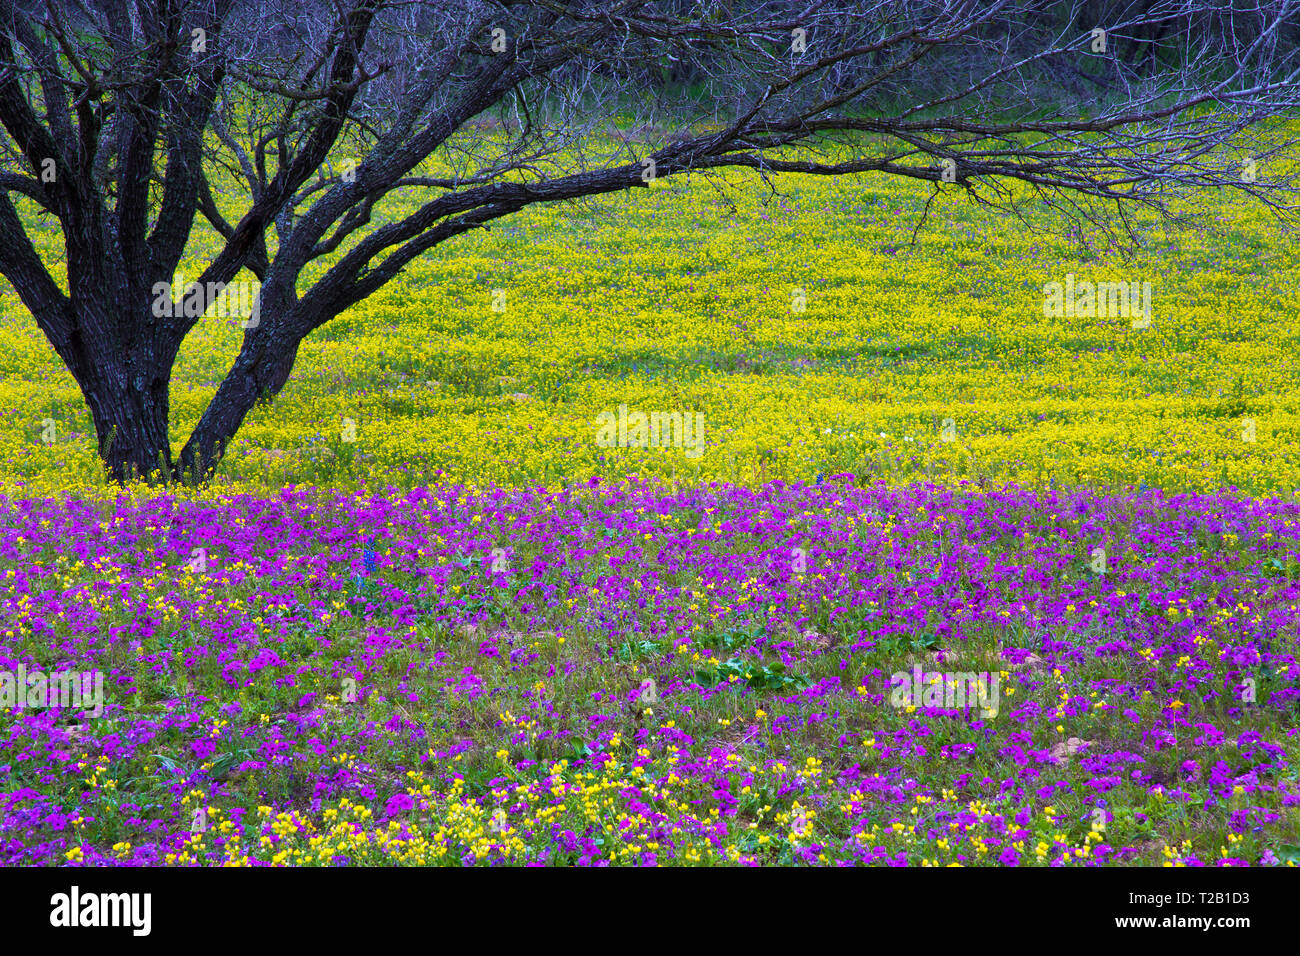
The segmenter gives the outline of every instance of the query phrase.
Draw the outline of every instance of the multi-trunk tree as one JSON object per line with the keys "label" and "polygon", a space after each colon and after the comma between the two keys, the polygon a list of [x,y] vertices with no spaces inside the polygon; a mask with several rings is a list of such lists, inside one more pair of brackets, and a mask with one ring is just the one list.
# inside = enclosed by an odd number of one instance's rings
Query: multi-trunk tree
{"label": "multi-trunk tree", "polygon": [[[396,277],[417,255],[528,206],[643,187],[653,178],[747,166],[763,173],[878,174],[909,176],[1002,208],[1042,201],[1096,228],[1125,230],[1133,203],[1170,211],[1169,201],[1197,190],[1238,189],[1284,213],[1291,207],[1284,127],[1272,121],[1299,106],[1294,2],[1260,3],[1226,11],[1214,2],[1023,3],[914,0],[819,2],[636,0],[303,0],[0,0],[0,268],[85,395],[109,477],[171,481],[208,478],[249,411],[284,387],[304,338]],[[223,287],[251,273],[261,293],[234,363],[179,453],[169,444],[169,386],[179,347]],[[158,308],[197,229],[213,229],[219,249],[173,307]],[[44,259],[30,237],[52,221],[62,233],[62,255]],[[390,201],[397,190],[425,196],[416,212]]]}

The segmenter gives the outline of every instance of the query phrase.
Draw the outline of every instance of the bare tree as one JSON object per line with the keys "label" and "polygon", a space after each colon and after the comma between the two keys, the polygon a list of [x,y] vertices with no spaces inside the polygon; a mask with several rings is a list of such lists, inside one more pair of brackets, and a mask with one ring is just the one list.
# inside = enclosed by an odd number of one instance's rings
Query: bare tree
{"label": "bare tree", "polygon": [[[1242,191],[1285,215],[1294,193],[1276,152],[1291,145],[1270,120],[1298,106],[1293,0],[1221,6],[1187,0],[1070,4],[911,0],[705,0],[502,0],[42,0],[0,2],[0,267],[79,385],[92,413],[103,460],[113,480],[207,478],[251,408],[283,388],[304,338],[396,277],[415,256],[528,206],[644,187],[652,178],[746,167],[768,174],[884,174],[913,177],[1011,211],[1029,195],[1098,228],[1126,231],[1134,203],[1170,213],[1172,198],[1221,187]],[[177,457],[168,443],[169,383],[179,347],[218,293],[246,269],[261,282],[258,308],[231,368]],[[175,309],[159,310],[199,218],[220,236],[220,248]],[[63,234],[65,275],[36,252],[27,224],[51,216]],[[416,212],[397,212],[396,192],[425,194]],[[221,215],[237,182],[241,215]]]}

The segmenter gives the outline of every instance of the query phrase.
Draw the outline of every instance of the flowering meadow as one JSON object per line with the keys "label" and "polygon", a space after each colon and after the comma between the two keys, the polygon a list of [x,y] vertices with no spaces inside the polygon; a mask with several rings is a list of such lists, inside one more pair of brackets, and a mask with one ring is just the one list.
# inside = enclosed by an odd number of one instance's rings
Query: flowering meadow
{"label": "flowering meadow", "polygon": [[[1297,443],[1297,249],[1257,210],[1225,202],[1199,212],[1203,233],[1170,232],[1154,223],[1136,257],[940,197],[913,238],[929,189],[872,178],[780,177],[775,194],[757,177],[733,174],[731,190],[675,179],[622,198],[528,211],[412,262],[405,277],[308,339],[285,391],[250,417],[212,485],[200,490],[108,489],[99,474],[90,419],[76,387],[6,285],[0,301],[0,671],[102,673],[103,706],[95,717],[66,708],[0,707],[0,863],[48,865],[883,864],[894,866],[1293,865],[1300,860],[1300,663],[1300,447]],[[239,323],[212,317],[187,342],[171,389],[176,445],[196,420],[239,346]],[[1068,280],[1150,282],[1150,324],[1119,316],[1047,316],[1044,286]],[[700,421],[699,444],[629,442],[637,412]]]}
{"label": "flowering meadow", "polygon": [[[94,864],[843,863],[1014,865],[1292,863],[1297,857],[1296,621],[1300,618],[1300,509],[1287,502],[1149,492],[1140,496],[860,487],[844,476],[816,483],[676,488],[658,483],[590,481],[566,491],[476,491],[453,485],[388,495],[320,495],[302,488],[200,504],[162,495],[103,506],[57,498],[8,503],[3,512],[5,665],[104,671],[103,716],[88,720],[46,710],[7,716],[1,746],[5,862]],[[991,670],[1001,689],[996,707],[947,707],[941,695],[891,707],[890,674]],[[1096,546],[1108,550],[1104,574],[1088,563]]]}
{"label": "flowering meadow", "polygon": [[[1290,495],[1300,484],[1299,249],[1260,207],[1228,199],[1188,211],[1206,231],[1174,231],[1139,215],[1148,245],[1127,259],[1095,236],[1071,236],[1041,210],[1003,218],[947,194],[935,199],[914,244],[931,189],[888,177],[780,177],[777,195],[755,174],[731,173],[725,183],[672,178],[623,196],[528,210],[414,260],[402,278],[307,338],[285,390],[247,419],[227,455],[218,487],[275,489],[287,484],[408,489],[444,479],[512,487],[636,475],[752,484],[854,470],[891,482],[972,480],[1069,483],[1124,491],[1136,487]],[[75,384],[11,290],[0,281],[0,484],[18,495],[102,488],[90,415]],[[238,319],[210,316],[187,339],[172,384],[173,449],[179,449],[235,357],[243,332]],[[1151,284],[1149,328],[1115,316],[1047,318],[1044,288],[1069,278]],[[602,447],[596,421],[620,407],[704,417],[703,449]],[[218,245],[205,232],[179,272],[192,280]],[[49,233],[45,259],[58,261],[57,234]]]}

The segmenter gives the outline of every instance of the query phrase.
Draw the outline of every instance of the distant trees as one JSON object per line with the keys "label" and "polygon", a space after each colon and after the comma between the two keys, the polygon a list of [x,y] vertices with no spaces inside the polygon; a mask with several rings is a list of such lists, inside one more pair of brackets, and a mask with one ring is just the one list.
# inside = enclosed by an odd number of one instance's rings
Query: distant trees
{"label": "distant trees", "polygon": [[[498,3],[473,0],[97,0],[0,1],[0,268],[82,389],[111,479],[201,480],[211,475],[249,410],[285,385],[302,339],[396,277],[416,255],[531,205],[642,187],[652,178],[733,167],[830,175],[874,172],[928,181],[998,207],[1011,205],[1010,181],[1028,184],[1038,199],[1101,227],[1125,226],[1124,206],[1140,202],[1162,209],[1173,196],[1197,187],[1233,187],[1283,212],[1293,202],[1289,179],[1271,159],[1281,142],[1255,138],[1263,122],[1298,106],[1295,2],[1221,6],[1211,2],[1031,3],[900,0],[796,3],[749,0],[530,0]],[[168,442],[170,378],[181,342],[243,269],[257,277],[261,293],[233,365],[178,454]],[[222,238],[220,250],[186,289],[171,288],[198,216]],[[56,222],[64,237],[61,263],[43,260],[28,234],[40,217]],[[219,168],[243,183],[239,215],[223,216],[211,178]],[[416,212],[388,216],[392,192],[415,188],[428,195]],[[646,130],[646,141],[610,135],[613,120]],[[304,268],[318,260],[327,266],[314,282],[303,282]],[[817,147],[838,143],[834,159]]]}

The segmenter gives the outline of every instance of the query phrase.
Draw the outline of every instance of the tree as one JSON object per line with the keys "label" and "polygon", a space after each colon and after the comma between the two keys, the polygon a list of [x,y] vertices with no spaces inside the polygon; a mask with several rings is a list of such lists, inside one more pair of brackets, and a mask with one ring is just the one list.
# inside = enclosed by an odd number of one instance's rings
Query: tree
{"label": "tree", "polygon": [[[1100,229],[1126,231],[1134,203],[1171,215],[1171,198],[1202,188],[1231,187],[1288,214],[1291,181],[1273,156],[1290,145],[1268,121],[1297,106],[1295,4],[1290,0],[1222,11],[1212,2],[1029,3],[929,0],[769,2],[762,0],[502,0],[66,0],[0,2],[0,267],[85,395],[109,477],[170,481],[209,478],[248,412],[283,388],[303,338],[385,285],[426,250],[529,206],[643,187],[653,178],[747,166],[762,173],[883,174],[912,177],[1011,210],[1029,194]],[[256,321],[248,321],[238,356],[178,455],[169,445],[169,383],[179,348],[200,317],[245,269],[260,282]],[[170,310],[170,288],[199,217],[222,238],[218,252]],[[63,233],[65,275],[38,254],[27,227],[51,216]],[[236,176],[244,193],[238,219],[223,217],[212,182]],[[395,190],[427,194],[416,213],[390,216]],[[326,267],[308,284],[303,269],[318,261]]]}

